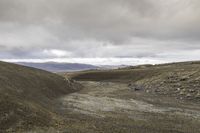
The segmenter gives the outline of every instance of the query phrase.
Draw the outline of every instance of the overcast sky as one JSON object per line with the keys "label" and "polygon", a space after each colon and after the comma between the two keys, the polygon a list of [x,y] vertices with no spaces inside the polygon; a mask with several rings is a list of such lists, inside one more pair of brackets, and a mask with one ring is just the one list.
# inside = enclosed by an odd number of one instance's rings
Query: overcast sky
{"label": "overcast sky", "polygon": [[0,0],[0,59],[10,61],[48,61],[71,62],[76,62],[96,64],[127,64],[158,63],[174,61],[196,60],[200,59],[200,0]]}

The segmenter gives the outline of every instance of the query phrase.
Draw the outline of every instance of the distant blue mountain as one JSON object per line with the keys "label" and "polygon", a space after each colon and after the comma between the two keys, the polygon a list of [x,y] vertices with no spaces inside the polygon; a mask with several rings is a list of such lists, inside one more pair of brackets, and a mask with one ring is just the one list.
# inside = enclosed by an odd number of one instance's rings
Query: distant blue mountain
{"label": "distant blue mountain", "polygon": [[41,69],[48,71],[55,72],[59,72],[74,71],[88,70],[93,69],[99,69],[99,67],[97,66],[87,64],[71,63],[61,63],[53,62],[39,63],[23,62],[19,62],[15,63],[18,64],[22,65],[36,68]]}

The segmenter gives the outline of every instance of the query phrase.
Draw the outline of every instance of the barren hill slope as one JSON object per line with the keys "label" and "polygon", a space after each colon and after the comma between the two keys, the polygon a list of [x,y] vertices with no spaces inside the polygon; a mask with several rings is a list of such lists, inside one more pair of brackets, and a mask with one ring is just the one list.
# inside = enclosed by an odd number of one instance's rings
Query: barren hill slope
{"label": "barren hill slope", "polygon": [[84,87],[81,91],[66,96],[61,99],[67,113],[71,110],[72,113],[68,114],[68,119],[73,112],[73,121],[76,126],[72,126],[84,132],[100,132],[111,133],[115,132],[120,133],[176,133],[200,133],[200,105],[199,107],[200,100],[199,96],[200,88],[200,62],[184,62],[182,63],[177,63],[157,65],[144,65],[113,70],[95,70],[63,74],[67,77],[71,77],[76,80],[79,80]]}
{"label": "barren hill slope", "polygon": [[143,90],[149,93],[154,93],[162,95],[171,96],[175,97],[179,99],[187,99],[196,101],[200,101],[200,62],[183,62],[179,63],[176,63],[156,65],[144,65],[114,70],[98,71],[86,71],[79,73],[75,73],[71,74],[71,77],[76,80],[87,81],[87,80],[92,81],[104,81],[121,82],[126,83],[132,88]]}
{"label": "barren hill slope", "polygon": [[33,128],[42,127],[49,127],[49,126],[53,127],[58,120],[59,122],[59,117],[55,111],[53,106],[56,99],[61,96],[73,92],[80,86],[73,82],[55,74],[40,70],[8,63],[0,62],[0,132],[13,131],[28,130]]}

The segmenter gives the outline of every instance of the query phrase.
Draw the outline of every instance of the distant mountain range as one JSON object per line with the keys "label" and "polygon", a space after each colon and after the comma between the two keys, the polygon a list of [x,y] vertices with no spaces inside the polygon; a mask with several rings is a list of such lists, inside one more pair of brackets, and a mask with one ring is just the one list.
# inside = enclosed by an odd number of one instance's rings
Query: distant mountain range
{"label": "distant mountain range", "polygon": [[55,72],[59,72],[74,71],[80,71],[85,70],[96,69],[100,69],[100,67],[98,66],[91,65],[87,64],[71,63],[60,63],[54,62],[38,63],[22,62],[17,62],[16,64],[32,67],[45,70],[48,71]]}
{"label": "distant mountain range", "polygon": [[14,64],[17,64],[30,67],[36,68],[52,72],[62,72],[79,71],[87,70],[98,69],[102,70],[113,69],[128,67],[125,65],[121,65],[117,66],[113,65],[100,65],[98,66],[89,64],[73,63],[66,63],[50,62],[39,63],[27,62],[17,62]]}

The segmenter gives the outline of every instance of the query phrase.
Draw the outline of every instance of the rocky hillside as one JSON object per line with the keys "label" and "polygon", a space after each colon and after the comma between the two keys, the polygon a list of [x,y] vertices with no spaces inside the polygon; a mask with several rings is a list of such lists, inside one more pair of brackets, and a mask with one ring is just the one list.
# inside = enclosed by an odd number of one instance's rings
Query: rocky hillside
{"label": "rocky hillside", "polygon": [[55,74],[40,70],[8,63],[0,62],[0,132],[15,132],[20,131],[27,130],[40,127],[44,128],[44,127],[48,128],[49,126],[54,127],[60,119],[55,109],[56,105],[55,103],[56,99],[62,96],[75,91],[81,87],[72,81],[64,78]]}
{"label": "rocky hillside", "polygon": [[127,84],[131,89],[144,91],[147,93],[153,93],[161,95],[176,97],[177,99],[184,100],[191,100],[199,102],[200,100],[200,62],[182,62],[180,63],[176,63],[157,65],[144,65],[132,67],[129,67],[121,69],[104,71],[86,71],[84,72],[71,74],[71,78],[78,80],[103,81],[123,82],[127,83]]}

